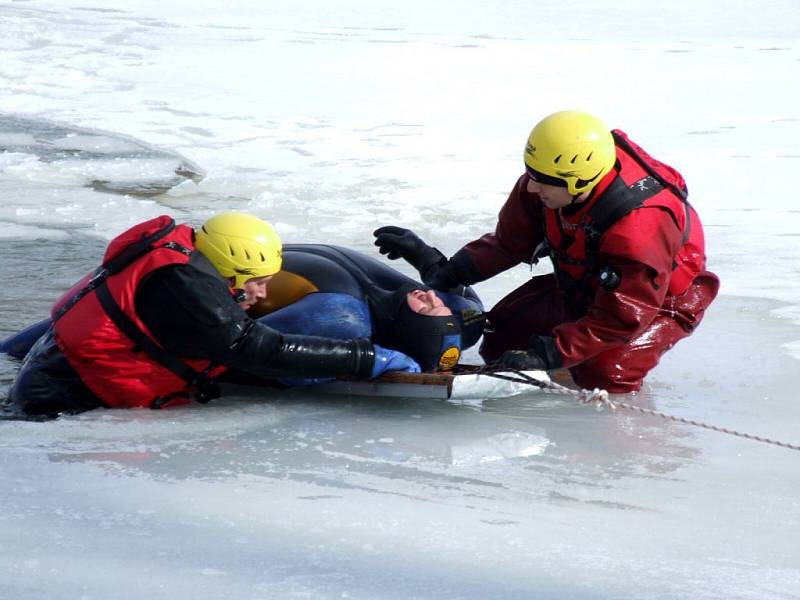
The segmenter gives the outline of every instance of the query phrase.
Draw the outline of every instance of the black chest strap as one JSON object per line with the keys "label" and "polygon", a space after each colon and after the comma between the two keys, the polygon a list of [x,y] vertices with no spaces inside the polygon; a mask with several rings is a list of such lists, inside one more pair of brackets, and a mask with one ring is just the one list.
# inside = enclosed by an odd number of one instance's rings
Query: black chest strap
{"label": "black chest strap", "polygon": [[620,177],[615,178],[600,200],[588,211],[586,222],[582,226],[586,236],[586,259],[591,270],[595,265],[601,238],[612,225],[634,210],[640,207],[650,198],[661,192],[664,188],[662,184],[652,176],[648,175],[630,185],[626,185]]}
{"label": "black chest strap", "polygon": [[[648,163],[643,158],[624,137],[612,132],[615,143],[615,145],[621,148],[647,173],[658,181],[662,186],[671,190],[682,202],[684,206],[685,216],[685,223],[682,236],[681,247],[688,241],[691,231],[691,222],[690,205],[688,201],[688,188],[679,186],[666,180]],[[677,264],[673,262],[673,270]]]}

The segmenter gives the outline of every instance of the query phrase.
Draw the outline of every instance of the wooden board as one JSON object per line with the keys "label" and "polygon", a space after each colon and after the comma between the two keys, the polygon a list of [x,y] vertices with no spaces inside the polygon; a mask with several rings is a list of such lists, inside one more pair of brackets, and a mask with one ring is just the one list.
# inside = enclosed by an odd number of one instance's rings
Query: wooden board
{"label": "wooden board", "polygon": [[452,389],[453,375],[440,374],[442,375],[427,374],[423,377],[410,377],[415,374],[401,374],[396,375],[409,375],[409,377],[384,376],[374,380],[366,381],[339,381],[313,386],[313,392],[348,395],[392,397],[447,399],[451,397]]}

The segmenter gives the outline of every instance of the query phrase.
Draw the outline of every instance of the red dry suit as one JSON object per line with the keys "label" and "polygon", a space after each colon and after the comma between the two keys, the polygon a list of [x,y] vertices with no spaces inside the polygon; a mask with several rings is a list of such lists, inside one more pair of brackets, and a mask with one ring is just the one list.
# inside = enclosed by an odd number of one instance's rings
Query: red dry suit
{"label": "red dry suit", "polygon": [[190,389],[223,372],[225,367],[216,367],[206,360],[182,359],[166,352],[156,341],[136,313],[135,296],[139,285],[146,276],[157,269],[174,264],[186,264],[194,250],[192,229],[186,225],[178,225],[169,217],[163,216],[140,224],[121,234],[110,243],[99,269],[78,282],[57,301],[52,311],[56,343],[84,384],[100,399],[110,407],[128,408],[157,407],[188,402]]}
{"label": "red dry suit", "polygon": [[501,300],[489,314],[490,327],[480,351],[486,362],[495,360],[507,349],[527,349],[531,335],[553,336],[564,367],[569,367],[576,383],[584,387],[600,387],[613,392],[636,391],[662,354],[693,331],[716,294],[720,283],[715,275],[705,270],[704,235],[698,215],[686,200],[686,185],[679,172],[651,157],[620,130],[614,131],[618,164],[602,179],[585,202],[556,210],[546,209],[537,194],[527,192],[528,175],[521,176],[500,213],[496,231],[466,245],[463,250],[483,279],[522,262],[533,263],[548,254],[554,264],[554,274],[536,277]]}

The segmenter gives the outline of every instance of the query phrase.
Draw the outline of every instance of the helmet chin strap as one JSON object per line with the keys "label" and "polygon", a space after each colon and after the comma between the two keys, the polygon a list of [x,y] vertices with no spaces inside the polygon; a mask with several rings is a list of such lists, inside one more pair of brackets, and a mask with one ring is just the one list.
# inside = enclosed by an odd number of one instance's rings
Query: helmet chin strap
{"label": "helmet chin strap", "polygon": [[235,278],[232,277],[228,278],[229,289],[231,296],[237,304],[239,304],[245,301],[247,297],[245,290],[241,288],[234,288],[235,282]]}
{"label": "helmet chin strap", "polygon": [[[586,194],[586,198],[582,201],[587,201],[591,199],[594,195],[597,190],[597,186],[595,185],[587,192],[581,192],[580,194],[573,196],[569,206],[574,205],[583,194]],[[598,172],[592,179],[587,181],[586,184],[590,183],[598,178],[601,172]],[[619,163],[615,163],[615,165]]]}
{"label": "helmet chin strap", "polygon": [[[580,198],[587,192],[582,192],[580,193],[572,196],[572,198],[570,202],[567,206],[572,206],[577,203],[579,198]],[[590,199],[593,193],[595,188],[592,188],[592,189],[587,195],[582,202]]]}

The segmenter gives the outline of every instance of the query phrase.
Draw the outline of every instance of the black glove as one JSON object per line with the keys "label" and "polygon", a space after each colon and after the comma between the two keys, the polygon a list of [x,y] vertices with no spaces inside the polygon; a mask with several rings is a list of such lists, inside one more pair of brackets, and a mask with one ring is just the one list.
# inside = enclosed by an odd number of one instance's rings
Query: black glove
{"label": "black glove", "polygon": [[499,365],[517,371],[535,370],[550,370],[560,368],[562,364],[562,358],[555,344],[554,338],[549,336],[535,336],[529,340],[529,348],[527,352],[518,350],[506,351],[499,359]]}
{"label": "black glove", "polygon": [[477,270],[467,252],[462,248],[449,260],[437,249],[429,246],[410,230],[394,226],[385,226],[374,231],[376,239],[375,244],[383,254],[392,260],[402,257],[418,271],[424,284],[434,289],[446,292],[451,291],[461,285],[469,285],[486,279]]}
{"label": "black glove", "polygon": [[447,263],[447,258],[438,250],[428,245],[411,230],[393,226],[384,226],[374,231],[375,244],[379,249],[380,253],[385,255],[391,260],[395,260],[401,257],[416,269],[417,269],[424,282],[434,267],[438,268]]}

